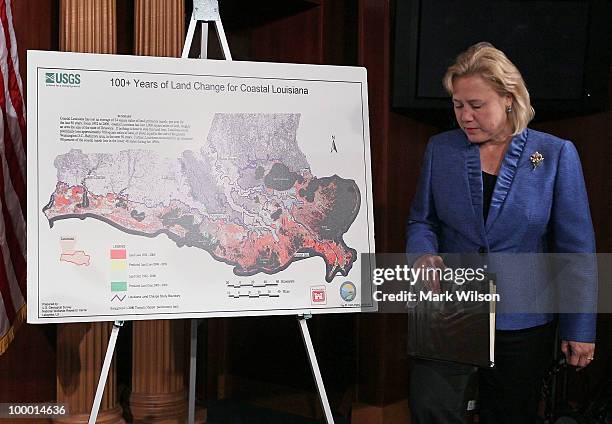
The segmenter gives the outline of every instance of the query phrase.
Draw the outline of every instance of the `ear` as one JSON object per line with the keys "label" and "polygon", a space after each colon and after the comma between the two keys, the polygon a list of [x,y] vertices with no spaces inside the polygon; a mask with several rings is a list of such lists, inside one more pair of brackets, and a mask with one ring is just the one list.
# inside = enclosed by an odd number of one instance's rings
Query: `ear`
{"label": "ear", "polygon": [[512,106],[512,105],[514,101],[514,96],[511,94],[506,94],[505,97],[505,106],[508,107]]}

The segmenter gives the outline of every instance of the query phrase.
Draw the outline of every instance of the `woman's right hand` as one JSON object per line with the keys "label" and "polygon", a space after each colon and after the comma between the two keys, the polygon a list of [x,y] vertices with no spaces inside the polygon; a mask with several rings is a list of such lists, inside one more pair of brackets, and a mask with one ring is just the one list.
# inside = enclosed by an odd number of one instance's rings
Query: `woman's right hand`
{"label": "woman's right hand", "polygon": [[[427,273],[427,269],[439,269],[444,270],[446,267],[442,258],[437,255],[427,254],[418,258],[413,265],[413,268],[422,268],[421,281],[423,284],[425,290],[434,292],[435,293],[440,293],[440,281],[438,272],[433,272]],[[431,277],[433,278],[426,278]]]}

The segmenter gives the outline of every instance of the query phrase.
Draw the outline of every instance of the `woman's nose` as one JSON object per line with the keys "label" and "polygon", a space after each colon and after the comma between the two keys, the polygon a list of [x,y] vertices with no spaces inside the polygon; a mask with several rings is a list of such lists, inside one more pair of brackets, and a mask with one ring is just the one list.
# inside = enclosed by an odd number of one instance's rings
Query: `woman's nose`
{"label": "woman's nose", "polygon": [[461,112],[460,118],[462,122],[471,122],[473,119],[473,115],[471,111],[463,109]]}

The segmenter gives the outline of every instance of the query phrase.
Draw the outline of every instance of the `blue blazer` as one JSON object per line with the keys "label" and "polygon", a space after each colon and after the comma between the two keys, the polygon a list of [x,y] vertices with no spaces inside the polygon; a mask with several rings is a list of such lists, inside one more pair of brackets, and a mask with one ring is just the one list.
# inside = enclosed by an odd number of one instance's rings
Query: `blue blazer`
{"label": "blue blazer", "polygon": [[[578,153],[572,143],[542,132],[526,129],[521,133],[513,137],[503,159],[494,190],[487,219],[483,221],[483,189],[479,149],[478,145],[470,143],[463,131],[453,130],[434,136],[428,143],[415,197],[412,203],[407,225],[407,250],[408,254],[475,253],[511,253],[595,253],[595,243],[586,190]],[[547,269],[535,260],[530,266],[511,269],[506,264],[496,269],[492,263],[488,269],[497,273],[497,288],[501,301],[498,307],[497,328],[504,330],[528,328],[550,322],[554,317],[551,310],[538,309],[538,305],[546,298],[553,296],[547,283]],[[563,340],[591,342],[595,340],[595,314],[583,311],[594,311],[596,306],[596,266],[594,261],[587,266],[574,267],[568,271],[575,292],[572,296],[584,304],[579,313],[563,313],[559,315],[560,334]],[[530,156],[538,151],[545,159],[535,168]]]}

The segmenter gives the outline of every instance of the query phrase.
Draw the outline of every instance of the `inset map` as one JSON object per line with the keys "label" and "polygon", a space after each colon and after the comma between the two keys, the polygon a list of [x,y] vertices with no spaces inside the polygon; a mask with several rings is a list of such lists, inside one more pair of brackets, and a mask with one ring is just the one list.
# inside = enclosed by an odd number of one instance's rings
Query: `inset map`
{"label": "inset map", "polygon": [[72,236],[62,236],[60,239],[60,245],[61,251],[60,258],[60,262],[65,262],[70,263],[81,266],[90,266],[91,255],[86,254],[84,250],[78,250],[75,248],[76,244],[76,237]]}

